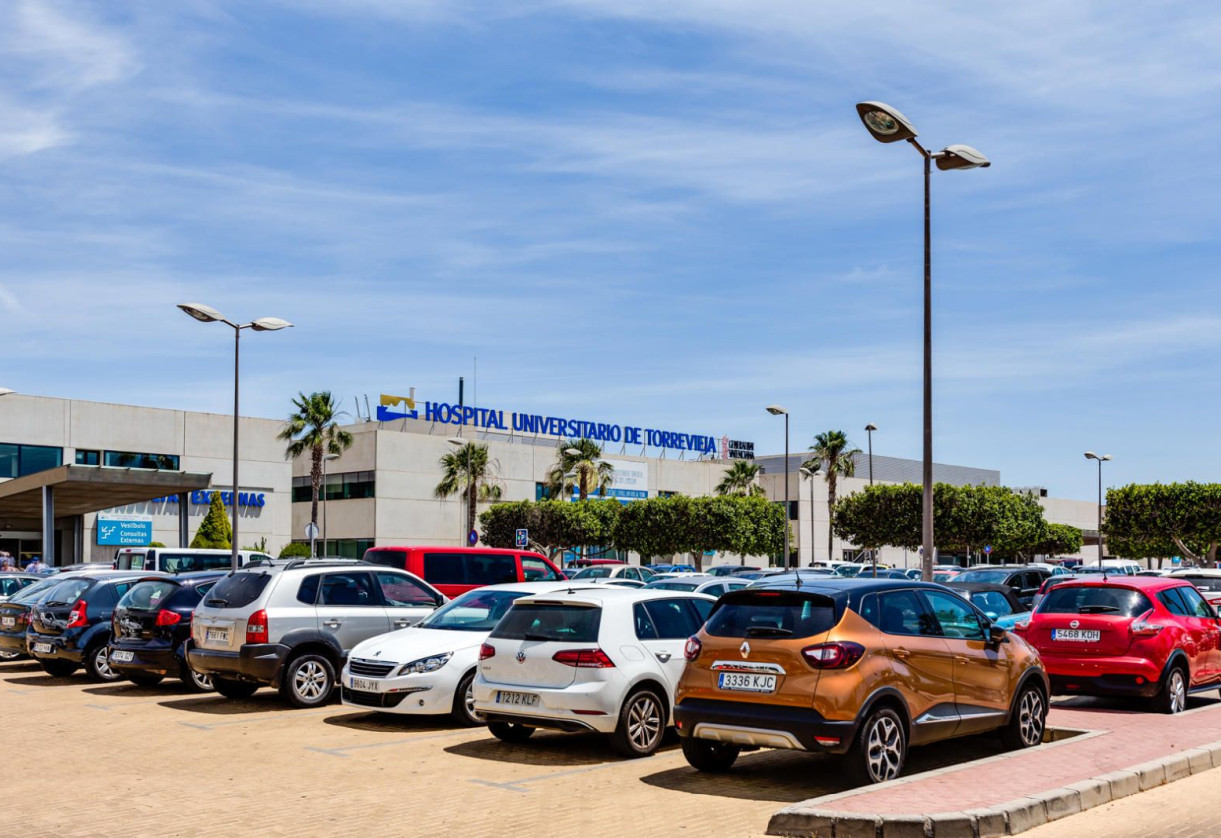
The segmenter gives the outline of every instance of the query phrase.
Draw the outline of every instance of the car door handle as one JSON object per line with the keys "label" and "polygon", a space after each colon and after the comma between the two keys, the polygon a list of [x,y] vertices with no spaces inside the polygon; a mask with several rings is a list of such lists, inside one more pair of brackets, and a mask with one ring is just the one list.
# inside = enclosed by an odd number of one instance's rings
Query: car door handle
{"label": "car door handle", "polygon": [[672,657],[671,653],[667,652],[659,652],[655,654],[657,658],[660,662],[665,663],[669,661]]}
{"label": "car door handle", "polygon": [[893,650],[894,656],[901,659],[906,659],[910,656],[910,652],[904,648],[900,647]]}
{"label": "car door handle", "polygon": [[342,625],[342,621],[336,620],[327,620],[329,621],[324,621],[323,625],[329,628],[338,628]]}
{"label": "car door handle", "polygon": [[403,628],[408,627],[412,624],[411,620],[401,618],[394,620],[393,625],[397,628]]}
{"label": "car door handle", "polygon": [[954,658],[955,663],[965,665],[971,662],[967,656],[959,655],[955,655]]}

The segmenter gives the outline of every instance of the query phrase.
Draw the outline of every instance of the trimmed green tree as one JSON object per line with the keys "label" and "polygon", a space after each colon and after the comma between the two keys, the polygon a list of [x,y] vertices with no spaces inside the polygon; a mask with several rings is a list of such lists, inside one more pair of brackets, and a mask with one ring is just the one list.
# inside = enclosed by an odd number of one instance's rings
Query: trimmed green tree
{"label": "trimmed green tree", "polygon": [[192,548],[230,549],[232,545],[232,528],[221,497],[221,493],[217,491],[210,492],[209,509],[190,544]]}
{"label": "trimmed green tree", "polygon": [[307,558],[311,556],[310,548],[307,543],[297,542],[290,542],[283,547],[279,554],[279,558]]}
{"label": "trimmed green tree", "polygon": [[1158,558],[1160,567],[1165,557],[1181,555],[1199,563],[1214,564],[1221,541],[1221,484],[1186,482],[1170,484],[1133,484],[1108,490],[1103,529],[1112,555],[1128,558]]}

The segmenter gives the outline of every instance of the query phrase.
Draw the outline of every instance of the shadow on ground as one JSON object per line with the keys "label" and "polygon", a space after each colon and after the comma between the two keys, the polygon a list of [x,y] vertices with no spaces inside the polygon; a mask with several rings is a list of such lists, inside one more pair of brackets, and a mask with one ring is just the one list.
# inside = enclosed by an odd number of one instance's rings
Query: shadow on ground
{"label": "shadow on ground", "polygon": [[168,679],[158,685],[149,687],[139,686],[131,682],[123,681],[84,689],[83,692],[103,697],[111,697],[152,698],[178,694],[190,694],[178,679]]}
{"label": "shadow on ground", "polygon": [[4,678],[6,682],[15,686],[26,686],[55,687],[87,682],[79,672],[65,677],[55,677],[45,674],[26,677]]}
{"label": "shadow on ground", "polygon": [[43,670],[37,662],[25,660],[16,662],[0,662],[0,677],[5,677],[11,674],[26,672],[39,672]]}
{"label": "shadow on ground", "polygon": [[261,691],[246,699],[229,699],[214,693],[204,694],[190,698],[160,702],[160,706],[176,710],[209,715],[227,716],[273,712],[291,712],[299,710],[283,699],[277,691]]}
{"label": "shadow on ground", "polygon": [[325,724],[362,731],[389,733],[404,733],[419,732],[477,730],[459,725],[447,716],[420,716],[394,715],[372,712],[361,712],[357,711],[327,717],[323,720]]}
{"label": "shadow on ground", "polygon": [[[1050,703],[1051,709],[1068,710],[1080,710],[1095,713],[1145,714],[1155,712],[1152,708],[1149,700],[1137,698],[1081,696],[1054,696]],[[1213,705],[1221,704],[1221,700],[1214,691],[1206,694],[1189,696],[1187,700],[1187,710],[1200,709]]]}
{"label": "shadow on ground", "polygon": [[[621,761],[625,759],[612,750],[605,736],[598,734],[576,733],[571,734],[537,731],[534,735],[524,743],[514,744],[503,742],[494,737],[456,744],[445,749],[448,753],[489,761],[542,766],[588,766]],[[669,730],[658,752],[674,750],[678,747],[678,738]]]}

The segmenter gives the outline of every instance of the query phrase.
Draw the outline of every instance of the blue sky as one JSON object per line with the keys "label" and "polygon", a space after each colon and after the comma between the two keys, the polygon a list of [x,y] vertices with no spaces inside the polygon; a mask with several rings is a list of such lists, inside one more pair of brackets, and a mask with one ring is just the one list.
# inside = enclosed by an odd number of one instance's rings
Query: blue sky
{"label": "blue sky", "polygon": [[334,389],[352,412],[354,395],[407,392],[449,402],[478,357],[478,403],[501,408],[752,440],[766,453],[783,447],[782,423],[762,410],[775,401],[790,407],[795,450],[821,430],[843,427],[862,448],[870,420],[878,454],[920,457],[921,161],[909,147],[874,143],[856,119],[854,102],[878,98],[904,110],[929,146],[970,143],[995,161],[991,169],[934,174],[935,448],[937,461],[999,469],[1009,485],[1046,485],[1054,496],[1092,498],[1096,473],[1082,451],[1111,452],[1107,483],[1217,478],[1219,303],[1221,8],[1209,3],[1063,2],[913,4],[619,0],[295,0],[79,2],[8,0],[0,8],[0,384],[30,393],[223,412],[231,408],[231,336],[189,320],[174,303],[204,301],[233,317],[284,316],[297,328],[243,340],[244,413],[282,416],[296,390]]}

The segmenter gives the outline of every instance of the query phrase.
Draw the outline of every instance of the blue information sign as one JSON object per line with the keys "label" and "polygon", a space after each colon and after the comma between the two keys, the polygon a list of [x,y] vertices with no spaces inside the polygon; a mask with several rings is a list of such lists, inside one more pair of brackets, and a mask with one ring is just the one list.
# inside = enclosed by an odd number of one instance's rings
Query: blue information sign
{"label": "blue information sign", "polygon": [[152,520],[134,520],[102,517],[98,516],[96,528],[98,545],[125,546],[148,546],[152,540]]}
{"label": "blue information sign", "polygon": [[529,543],[528,529],[524,528],[520,528],[516,530],[516,538],[515,543],[517,548],[524,548],[528,547]]}
{"label": "blue information sign", "polygon": [[471,546],[475,546],[478,542],[478,533],[475,529],[471,529],[468,535],[468,541]]}

